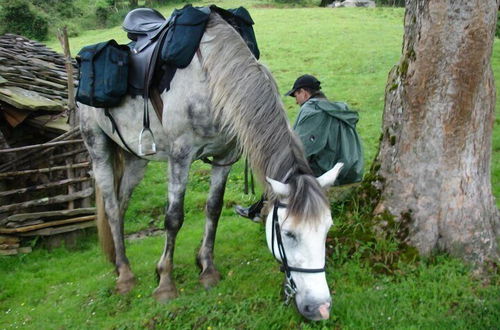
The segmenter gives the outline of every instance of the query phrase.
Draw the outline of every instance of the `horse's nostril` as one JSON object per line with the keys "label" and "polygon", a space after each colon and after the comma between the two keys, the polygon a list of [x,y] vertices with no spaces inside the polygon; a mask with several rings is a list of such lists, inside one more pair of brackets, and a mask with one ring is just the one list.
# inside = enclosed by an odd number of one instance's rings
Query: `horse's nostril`
{"label": "horse's nostril", "polygon": [[330,303],[326,303],[322,305],[318,308],[318,310],[320,314],[322,319],[328,319],[329,317]]}

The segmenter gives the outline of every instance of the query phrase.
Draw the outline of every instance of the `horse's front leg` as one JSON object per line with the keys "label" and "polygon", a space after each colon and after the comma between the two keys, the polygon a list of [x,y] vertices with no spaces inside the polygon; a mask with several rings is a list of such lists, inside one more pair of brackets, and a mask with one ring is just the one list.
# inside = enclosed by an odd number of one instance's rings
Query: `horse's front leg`
{"label": "horse's front leg", "polygon": [[216,285],[220,279],[220,275],[214,265],[213,258],[214,246],[218,222],[222,210],[223,200],[227,178],[231,168],[231,166],[213,166],[212,170],[210,190],[205,209],[206,217],[205,230],[202,244],[197,256],[197,263],[201,270],[200,279],[201,282],[207,289]]}
{"label": "horse's front leg", "polygon": [[168,204],[165,220],[166,236],[166,241],[163,253],[160,260],[157,265],[157,274],[159,277],[159,284],[153,294],[156,300],[161,301],[166,301],[178,296],[177,290],[172,276],[174,251],[177,234],[183,224],[184,218],[184,199],[188,177],[189,169],[191,161],[190,157],[177,158],[171,157],[169,161]]}

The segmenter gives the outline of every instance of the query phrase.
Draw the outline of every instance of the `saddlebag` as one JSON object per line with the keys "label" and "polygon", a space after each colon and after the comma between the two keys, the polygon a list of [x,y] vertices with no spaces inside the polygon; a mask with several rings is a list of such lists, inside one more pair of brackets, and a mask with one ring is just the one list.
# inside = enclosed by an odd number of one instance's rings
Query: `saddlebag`
{"label": "saddlebag", "polygon": [[114,107],[120,104],[122,99],[127,94],[127,89],[129,58],[129,48],[124,45],[118,45],[114,39],[109,41],[87,46],[81,49],[76,59],[79,65],[79,83],[76,96],[76,100],[81,103],[95,107],[105,108]]}

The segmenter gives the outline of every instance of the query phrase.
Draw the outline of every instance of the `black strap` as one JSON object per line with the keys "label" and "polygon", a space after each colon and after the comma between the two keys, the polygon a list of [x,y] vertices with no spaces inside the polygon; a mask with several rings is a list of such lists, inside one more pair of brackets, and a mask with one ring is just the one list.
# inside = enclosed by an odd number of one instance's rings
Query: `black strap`
{"label": "black strap", "polygon": [[284,272],[289,281],[290,285],[292,289],[296,289],[296,286],[291,276],[292,271],[296,272],[309,273],[319,273],[325,271],[325,267],[322,268],[310,269],[294,267],[289,266],[286,254],[284,247],[279,224],[278,217],[278,208],[283,208],[288,206],[282,203],[277,199],[273,207],[272,224],[272,241],[271,246],[273,255],[276,257],[274,246],[275,235],[279,254],[281,259],[282,264],[280,270]]}
{"label": "black strap", "polygon": [[123,138],[114,119],[110,113],[108,108],[105,108],[105,113],[106,117],[108,117],[112,125],[113,131],[114,134],[115,130],[117,134],[121,141],[128,151],[137,157],[140,158],[127,144]]}
{"label": "black strap", "polygon": [[163,29],[163,31],[159,34],[158,38],[159,38],[154,50],[153,51],[151,56],[151,60],[146,72],[144,79],[144,88],[143,95],[144,99],[143,122],[143,128],[148,129],[150,128],[149,109],[149,104],[150,84],[152,81],[156,66],[159,52],[164,42],[164,37],[168,30],[170,26],[170,21]]}
{"label": "black strap", "polygon": [[234,164],[239,160],[239,156],[236,160],[228,162],[229,163],[223,163],[223,164],[215,162],[207,157],[200,158],[202,161],[208,164],[215,166],[229,166]]}

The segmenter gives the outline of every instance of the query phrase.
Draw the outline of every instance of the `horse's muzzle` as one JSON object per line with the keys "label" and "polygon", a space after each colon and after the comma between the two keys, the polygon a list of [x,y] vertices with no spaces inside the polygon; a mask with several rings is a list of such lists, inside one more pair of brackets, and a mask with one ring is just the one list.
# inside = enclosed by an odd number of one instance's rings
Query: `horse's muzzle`
{"label": "horse's muzzle", "polygon": [[302,306],[298,306],[299,312],[305,317],[310,320],[325,320],[329,318],[329,316],[331,304],[330,302],[324,302],[326,303],[314,304],[306,304]]}

